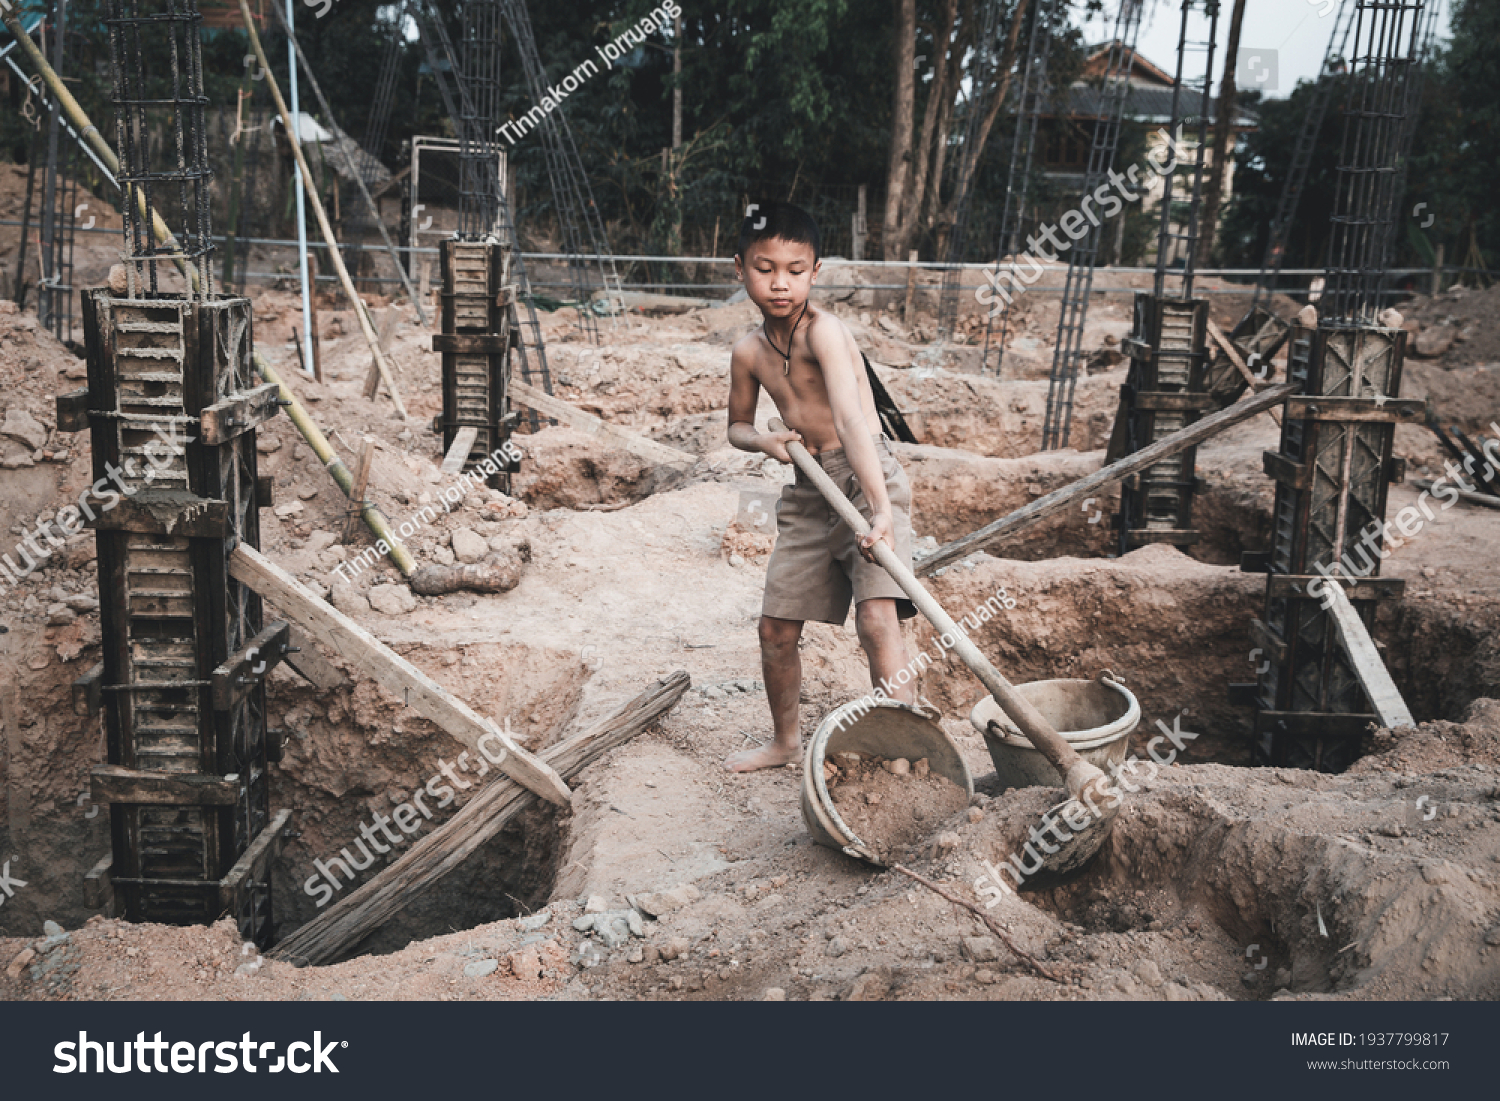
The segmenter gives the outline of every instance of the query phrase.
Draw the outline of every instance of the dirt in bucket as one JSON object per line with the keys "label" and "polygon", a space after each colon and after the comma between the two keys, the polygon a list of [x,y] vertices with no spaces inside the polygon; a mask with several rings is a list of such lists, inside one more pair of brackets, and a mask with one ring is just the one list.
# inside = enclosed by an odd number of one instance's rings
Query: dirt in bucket
{"label": "dirt in bucket", "polygon": [[929,770],[927,759],[914,761],[840,752],[824,762],[824,778],[840,817],[883,863],[892,863],[903,855],[908,848],[929,836],[938,825],[964,808],[969,800],[964,790],[945,777]]}

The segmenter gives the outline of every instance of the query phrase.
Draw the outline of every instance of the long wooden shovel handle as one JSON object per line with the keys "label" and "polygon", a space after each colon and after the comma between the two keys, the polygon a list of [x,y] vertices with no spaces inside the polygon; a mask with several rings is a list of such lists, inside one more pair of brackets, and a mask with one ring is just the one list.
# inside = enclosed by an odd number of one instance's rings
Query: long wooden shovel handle
{"label": "long wooden shovel handle", "polygon": [[[1070,771],[1083,760],[1045,719],[982,654],[958,625],[944,610],[888,544],[880,539],[872,548],[875,559],[892,577],[926,618],[944,635],[955,640],[952,647],[964,663],[982,682],[1005,713],[1035,747],[1051,762],[1071,788]],[[870,532],[870,525],[800,442],[787,441],[786,448],[797,468],[803,472],[850,528],[861,538]],[[771,432],[786,432],[786,426],[778,419],[772,419],[769,425]]]}

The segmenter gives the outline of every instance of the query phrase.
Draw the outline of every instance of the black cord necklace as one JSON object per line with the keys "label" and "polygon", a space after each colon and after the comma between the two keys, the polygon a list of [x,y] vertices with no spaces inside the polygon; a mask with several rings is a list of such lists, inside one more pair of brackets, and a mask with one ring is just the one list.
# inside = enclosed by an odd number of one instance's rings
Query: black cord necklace
{"label": "black cord necklace", "polygon": [[801,311],[798,316],[789,335],[787,351],[782,352],[770,337],[768,329],[763,320],[763,334],[774,350],[783,357],[784,363],[783,376],[789,375],[790,354],[796,329],[803,317],[810,302],[810,298],[805,301]]}

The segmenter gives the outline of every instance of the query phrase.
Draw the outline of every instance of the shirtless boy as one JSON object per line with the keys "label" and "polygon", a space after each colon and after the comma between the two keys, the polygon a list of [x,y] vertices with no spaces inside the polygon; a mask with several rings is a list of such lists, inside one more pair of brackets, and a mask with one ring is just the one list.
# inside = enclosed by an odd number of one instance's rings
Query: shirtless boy
{"label": "shirtless boy", "polygon": [[[735,272],[763,316],[763,324],[736,344],[731,359],[728,436],[731,445],[790,463],[786,442],[800,440],[872,525],[868,535],[859,540],[804,478],[784,488],[777,509],[778,538],[768,566],[759,632],[763,671],[774,730],[772,743],[728,757],[726,767],[741,772],[784,765],[800,760],[800,638],[805,620],[843,625],[852,599],[858,636],[867,657],[872,683],[896,684],[896,675],[909,661],[899,621],[916,613],[900,588],[873,559],[874,541],[881,539],[911,561],[910,489],[907,477],[882,438],[880,423],[860,352],[850,332],[838,318],[811,305],[808,296],[820,269],[819,232],[811,216],[788,203],[753,206],[741,229]],[[760,389],[768,392],[789,432],[759,432],[754,422]],[[914,702],[915,684],[907,683],[892,694],[904,702]]]}

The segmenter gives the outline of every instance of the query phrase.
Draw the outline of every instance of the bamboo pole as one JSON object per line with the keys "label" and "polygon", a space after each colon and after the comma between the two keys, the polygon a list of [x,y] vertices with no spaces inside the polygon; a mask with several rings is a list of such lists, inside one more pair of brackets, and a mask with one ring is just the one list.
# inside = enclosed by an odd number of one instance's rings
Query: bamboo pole
{"label": "bamboo pole", "polygon": [[[329,474],[347,497],[355,501],[356,491],[354,475],[334,450],[328,440],[286,383],[258,351],[253,356],[256,368],[266,381],[277,385],[289,417],[322,462]],[[372,502],[364,501],[359,509],[361,517],[373,534],[390,548],[388,557],[403,575],[409,577],[415,568],[415,563],[378,507]]]}
{"label": "bamboo pole", "polygon": [[[112,149],[39,51],[22,30],[13,10],[0,1],[0,19],[15,36],[20,47],[85,140],[111,173],[119,177],[119,161]],[[252,356],[257,370],[266,381],[277,385],[290,418],[346,496],[352,494],[354,478],[294,393],[258,351]],[[373,533],[390,547],[389,557],[404,576],[410,576],[416,565],[384,516],[373,503],[364,503],[360,516]],[[164,245],[176,245],[175,238],[158,213],[148,205],[141,191],[135,192],[142,216],[150,221],[159,242]],[[185,263],[179,249],[172,261],[198,290],[197,271]]]}
{"label": "bamboo pole", "polygon": [[317,220],[339,279],[353,306],[382,378],[401,418],[406,421],[410,418],[383,352],[365,304],[356,292],[338,247],[337,241],[318,193],[316,183],[301,147],[295,121],[286,105],[259,38],[247,0],[238,0],[253,52],[265,73],[266,83],[286,128],[292,150],[304,183],[304,188]]}
{"label": "bamboo pole", "polygon": [[[340,141],[339,147],[349,171],[355,182],[373,221],[379,232],[409,298],[418,312],[420,323],[425,327],[427,323],[424,309],[382,220],[380,214],[346,145]],[[310,85],[325,114],[333,121],[333,114],[312,69],[286,16],[279,6],[273,3],[271,9],[287,35],[306,74]]]}

